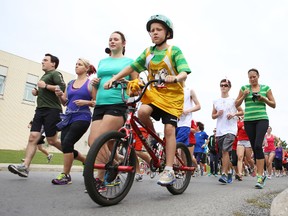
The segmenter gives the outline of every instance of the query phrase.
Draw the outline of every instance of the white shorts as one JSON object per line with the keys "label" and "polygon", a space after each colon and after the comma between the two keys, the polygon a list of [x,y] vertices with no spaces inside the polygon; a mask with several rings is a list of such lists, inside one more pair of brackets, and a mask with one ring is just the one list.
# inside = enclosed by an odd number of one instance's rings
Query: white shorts
{"label": "white shorts", "polygon": [[241,146],[245,146],[243,147],[247,148],[251,147],[251,144],[249,140],[242,140],[238,141],[237,145]]}

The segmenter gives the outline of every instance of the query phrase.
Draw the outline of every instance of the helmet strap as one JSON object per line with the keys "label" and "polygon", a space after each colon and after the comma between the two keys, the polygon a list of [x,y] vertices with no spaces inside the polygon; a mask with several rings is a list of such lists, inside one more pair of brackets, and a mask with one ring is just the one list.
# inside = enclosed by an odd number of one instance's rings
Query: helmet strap
{"label": "helmet strap", "polygon": [[165,40],[164,40],[160,43],[159,44],[155,44],[155,47],[158,47],[164,44],[164,42],[165,44],[167,40],[167,36],[166,36]]}
{"label": "helmet strap", "polygon": [[167,41],[169,32],[168,33],[168,29],[167,28],[166,37],[165,35],[165,40],[164,40],[159,44],[154,45],[157,47],[158,45],[158,47],[162,45]]}

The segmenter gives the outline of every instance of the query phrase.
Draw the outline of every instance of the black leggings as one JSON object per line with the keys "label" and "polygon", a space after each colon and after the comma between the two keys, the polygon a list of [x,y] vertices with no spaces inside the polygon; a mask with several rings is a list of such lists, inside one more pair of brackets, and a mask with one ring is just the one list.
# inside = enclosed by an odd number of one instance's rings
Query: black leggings
{"label": "black leggings", "polygon": [[74,153],[74,158],[76,158],[74,147],[75,143],[82,137],[89,127],[90,123],[91,122],[85,121],[76,121],[66,127],[62,129],[61,136],[61,144],[63,153]]}
{"label": "black leggings", "polygon": [[269,124],[269,120],[265,120],[246,121],[244,121],[244,124],[245,130],[249,138],[254,155],[254,159],[264,159],[264,155],[262,146],[265,134],[266,134]]}

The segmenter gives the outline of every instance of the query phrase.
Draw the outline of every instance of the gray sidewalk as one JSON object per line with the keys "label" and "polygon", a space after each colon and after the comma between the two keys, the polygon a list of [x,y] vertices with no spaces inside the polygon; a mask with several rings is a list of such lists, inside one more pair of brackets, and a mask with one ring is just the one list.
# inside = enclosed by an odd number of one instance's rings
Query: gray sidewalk
{"label": "gray sidewalk", "polygon": [[[63,171],[63,165],[59,165],[43,164],[31,164],[30,169],[32,171],[48,171],[59,172]],[[83,166],[77,166],[73,165],[71,169],[71,172],[82,172],[83,170]],[[0,171],[8,171],[8,165],[11,165],[8,163],[3,163],[1,164],[0,165]]]}
{"label": "gray sidewalk", "polygon": [[[270,214],[270,216],[287,216],[288,214],[288,188],[282,192],[275,197],[271,205]],[[63,168],[63,165],[59,165],[41,164],[31,164],[30,169],[32,171],[46,171],[61,172]],[[71,172],[81,172],[83,171],[83,167],[81,166],[73,166],[71,170]],[[8,171],[8,168],[7,168],[9,164],[3,163],[5,164],[0,164],[0,171]]]}

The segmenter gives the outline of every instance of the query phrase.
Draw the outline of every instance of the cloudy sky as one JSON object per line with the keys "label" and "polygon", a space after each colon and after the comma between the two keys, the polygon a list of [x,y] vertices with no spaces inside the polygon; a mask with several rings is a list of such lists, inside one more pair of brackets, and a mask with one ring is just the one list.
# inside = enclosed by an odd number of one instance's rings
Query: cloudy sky
{"label": "cloudy sky", "polygon": [[106,1],[84,0],[51,0],[47,1],[31,0],[1,0],[0,13],[0,24],[1,28],[0,41],[0,49],[40,63],[44,54],[49,52],[59,57],[60,61],[59,69],[73,73],[75,64],[79,56],[88,59],[97,67],[99,60],[107,56],[104,51],[108,44],[108,39],[111,33],[116,30],[122,31],[127,38],[126,56],[136,59],[144,49],[152,44],[145,27],[149,16],[156,14],[163,14],[169,17],[174,25],[174,39],[168,43],[180,47],[184,54],[192,71],[186,84],[194,88],[202,105],[202,109],[194,114],[194,120],[204,122],[206,133],[211,134],[217,121],[211,119],[212,102],[220,96],[219,80],[227,77],[232,83],[231,96],[236,98],[241,86],[248,83],[247,70],[253,67],[258,69],[260,73],[259,82],[270,86],[276,100],[276,109],[267,108],[274,134],[284,140],[288,138],[287,114],[288,106],[286,88],[288,80],[288,41],[288,1],[284,0],[200,0],[177,0],[148,0],[144,1],[126,0],[119,1],[113,0]]}

